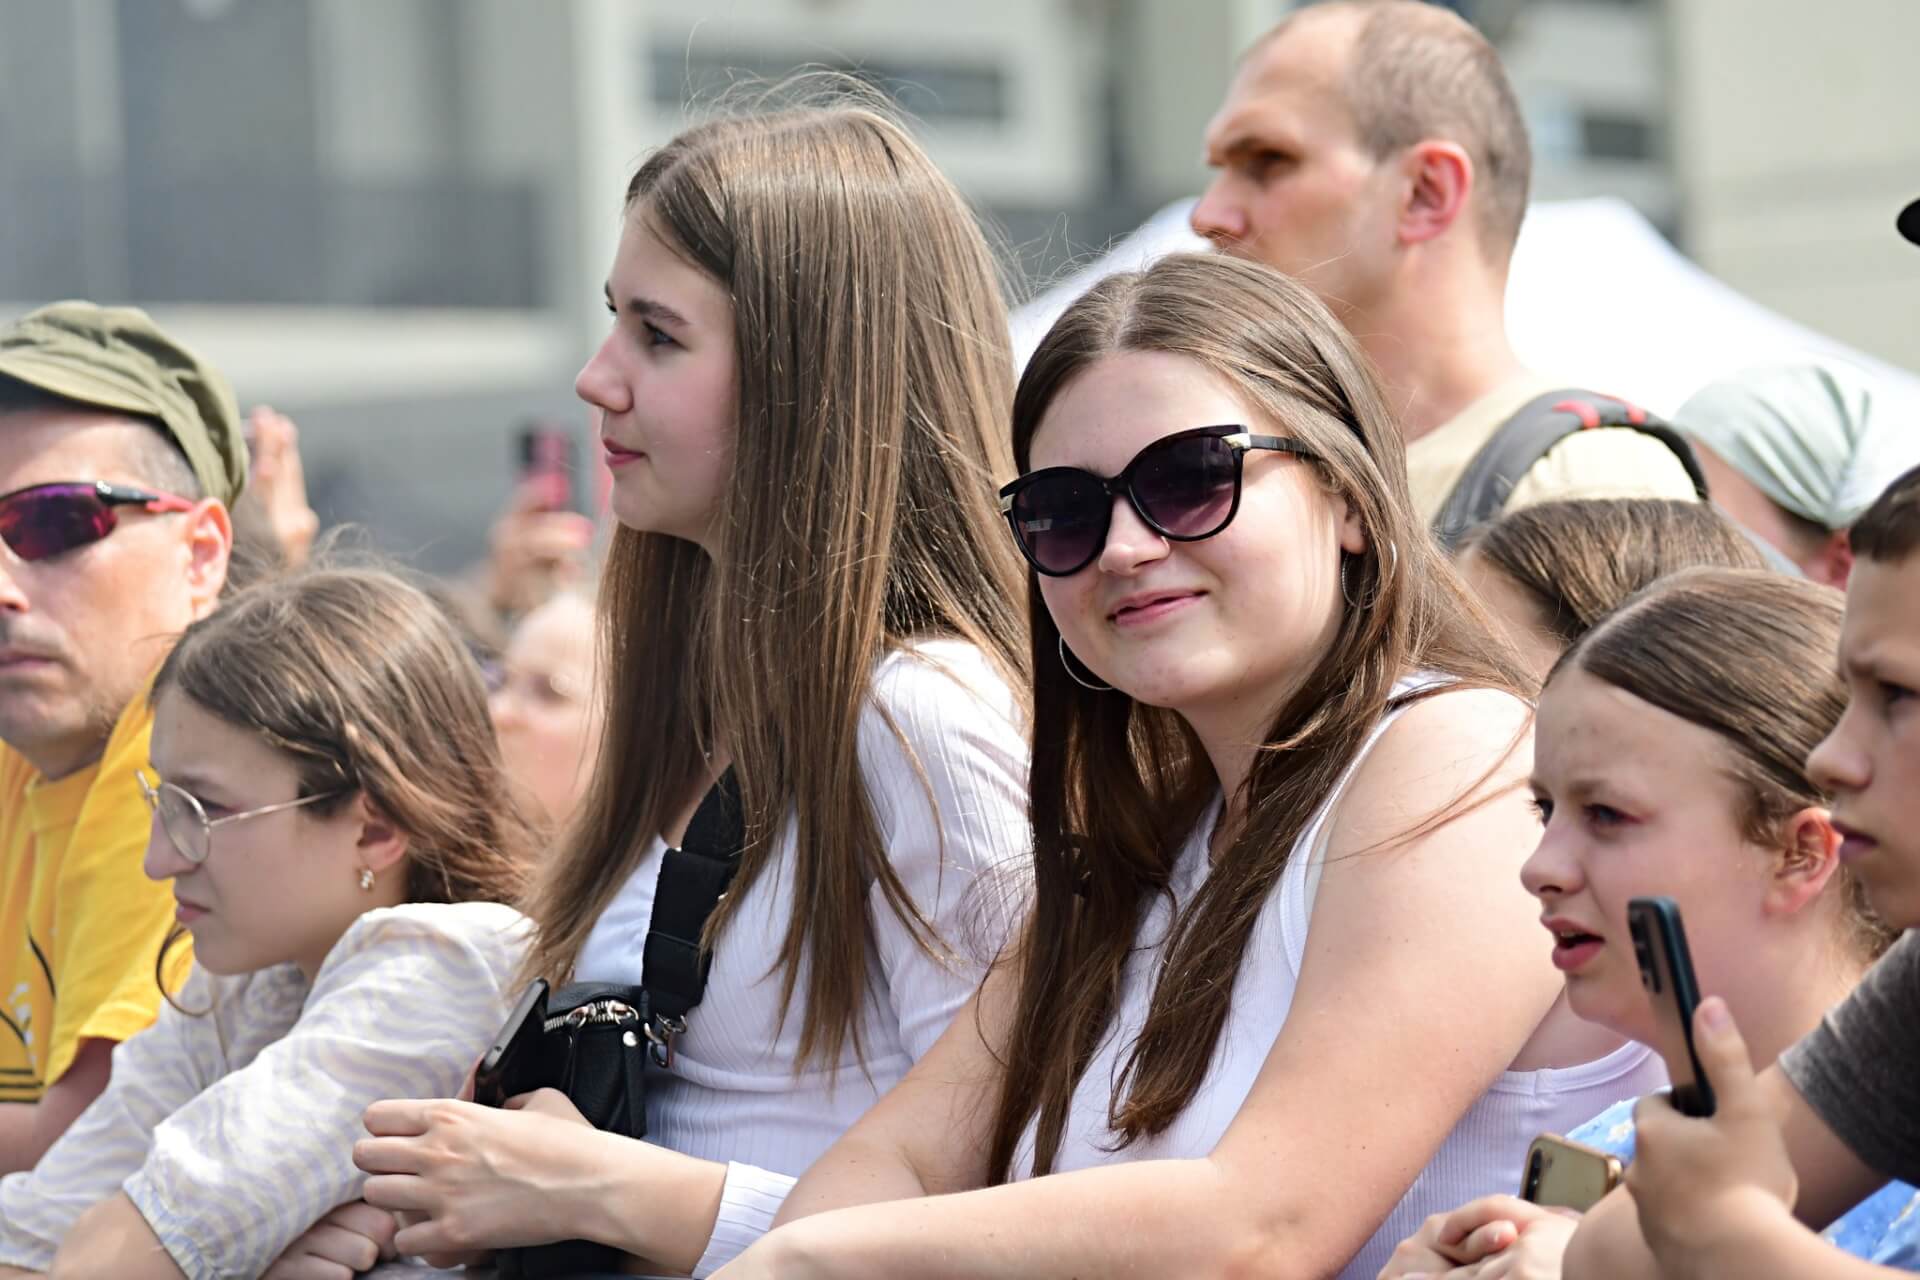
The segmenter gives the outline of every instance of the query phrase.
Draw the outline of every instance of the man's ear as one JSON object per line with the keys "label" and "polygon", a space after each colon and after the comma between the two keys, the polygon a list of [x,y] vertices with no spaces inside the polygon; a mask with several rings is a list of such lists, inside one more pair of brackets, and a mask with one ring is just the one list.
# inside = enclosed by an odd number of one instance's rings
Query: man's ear
{"label": "man's ear", "polygon": [[1812,557],[1805,566],[1806,575],[1814,581],[1845,590],[1854,560],[1848,531],[1840,530],[1832,533],[1819,543]]}
{"label": "man's ear", "polygon": [[1402,243],[1415,244],[1434,240],[1445,234],[1464,213],[1474,185],[1475,175],[1471,158],[1459,144],[1433,138],[1415,144],[1404,151],[1401,163],[1406,194],[1397,229]]}
{"label": "man's ear", "polygon": [[234,537],[231,517],[225,505],[215,498],[198,502],[185,516],[188,559],[188,584],[195,620],[207,616],[216,607],[229,571]]}
{"label": "man's ear", "polygon": [[1768,912],[1785,916],[1795,914],[1817,899],[1840,868],[1838,853],[1843,838],[1834,827],[1827,809],[1811,806],[1791,815],[1782,828],[1779,853],[1766,894],[1765,907]]}
{"label": "man's ear", "polygon": [[363,790],[356,795],[354,802],[361,829],[355,850],[360,864],[377,874],[400,862],[408,852],[409,838]]}

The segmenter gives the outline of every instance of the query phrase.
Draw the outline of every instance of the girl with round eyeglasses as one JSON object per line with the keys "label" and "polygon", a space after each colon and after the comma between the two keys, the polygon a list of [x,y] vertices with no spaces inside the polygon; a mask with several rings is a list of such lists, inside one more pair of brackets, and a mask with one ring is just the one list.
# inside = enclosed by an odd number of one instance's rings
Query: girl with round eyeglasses
{"label": "girl with round eyeglasses", "polygon": [[381,1216],[359,1200],[362,1176],[351,1160],[364,1108],[379,1097],[452,1091],[504,1017],[526,946],[525,922],[513,908],[534,836],[508,795],[479,671],[445,614],[421,591],[384,570],[319,568],[245,589],[185,631],[154,678],[150,766],[137,774],[154,816],[144,869],[173,888],[179,925],[155,960],[156,982],[191,934],[193,969],[151,1027],[117,1046],[108,1087],[32,1170],[0,1180],[0,1270],[163,1278],[207,1274],[297,1276],[357,1262],[338,1242]]}

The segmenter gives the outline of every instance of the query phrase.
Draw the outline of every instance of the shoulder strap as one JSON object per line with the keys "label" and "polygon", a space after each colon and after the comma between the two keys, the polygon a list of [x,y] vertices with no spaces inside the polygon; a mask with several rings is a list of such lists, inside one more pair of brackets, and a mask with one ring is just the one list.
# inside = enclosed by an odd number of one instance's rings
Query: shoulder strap
{"label": "shoulder strap", "polygon": [[1701,500],[1707,499],[1708,485],[1691,447],[1670,425],[1643,409],[1622,400],[1577,388],[1546,392],[1525,404],[1505,421],[1468,464],[1433,522],[1434,533],[1449,552],[1469,530],[1499,514],[1515,486],[1554,447],[1575,431],[1600,428],[1631,429],[1659,440],[1679,459]]}
{"label": "shoulder strap", "polygon": [[725,895],[737,870],[744,844],[744,820],[738,780],[730,768],[707,793],[691,820],[680,847],[667,849],[659,872],[650,928],[644,944],[642,985],[648,996],[650,1014],[677,1024],[702,1001],[711,961],[711,953],[703,954],[699,941],[707,922]]}

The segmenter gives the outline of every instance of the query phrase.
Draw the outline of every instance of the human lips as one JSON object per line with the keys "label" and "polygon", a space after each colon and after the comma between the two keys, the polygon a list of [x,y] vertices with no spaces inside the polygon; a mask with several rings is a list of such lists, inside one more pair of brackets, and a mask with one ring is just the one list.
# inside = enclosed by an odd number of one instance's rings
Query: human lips
{"label": "human lips", "polygon": [[176,921],[183,925],[190,925],[196,920],[206,915],[209,909],[201,905],[189,901],[176,895]]}
{"label": "human lips", "polygon": [[1557,968],[1570,973],[1585,967],[1605,946],[1605,938],[1581,923],[1565,917],[1542,917],[1541,923],[1554,937],[1553,961]]}
{"label": "human lips", "polygon": [[57,660],[53,655],[39,650],[15,646],[0,647],[0,670],[21,670],[54,664]]}
{"label": "human lips", "polygon": [[645,452],[618,444],[608,437],[603,436],[602,441],[604,458],[609,468],[619,468],[646,457]]}
{"label": "human lips", "polygon": [[1197,589],[1171,588],[1137,592],[1122,598],[1107,613],[1108,620],[1118,626],[1140,625],[1163,618],[1180,611],[1203,597],[1206,593]]}

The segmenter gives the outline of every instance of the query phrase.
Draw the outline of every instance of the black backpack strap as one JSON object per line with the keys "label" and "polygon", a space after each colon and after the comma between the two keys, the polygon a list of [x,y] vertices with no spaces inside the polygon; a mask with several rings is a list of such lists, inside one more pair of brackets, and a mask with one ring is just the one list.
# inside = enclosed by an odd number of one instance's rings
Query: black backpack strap
{"label": "black backpack strap", "polygon": [[685,1029],[686,1015],[702,1001],[712,956],[702,951],[700,939],[707,922],[725,896],[737,871],[744,844],[744,819],[738,780],[730,768],[706,794],[691,820],[680,847],[667,849],[660,869],[649,932],[644,943],[642,981],[649,1007],[647,1031],[656,1064],[670,1064],[673,1038]]}
{"label": "black backpack strap", "polygon": [[1708,484],[1689,443],[1666,422],[1629,402],[1579,389],[1564,389],[1547,392],[1526,403],[1502,424],[1468,464],[1433,522],[1434,534],[1448,551],[1453,551],[1467,531],[1497,516],[1521,479],[1561,441],[1580,430],[1608,428],[1634,430],[1663,442],[1685,469],[1700,499],[1707,500]]}

